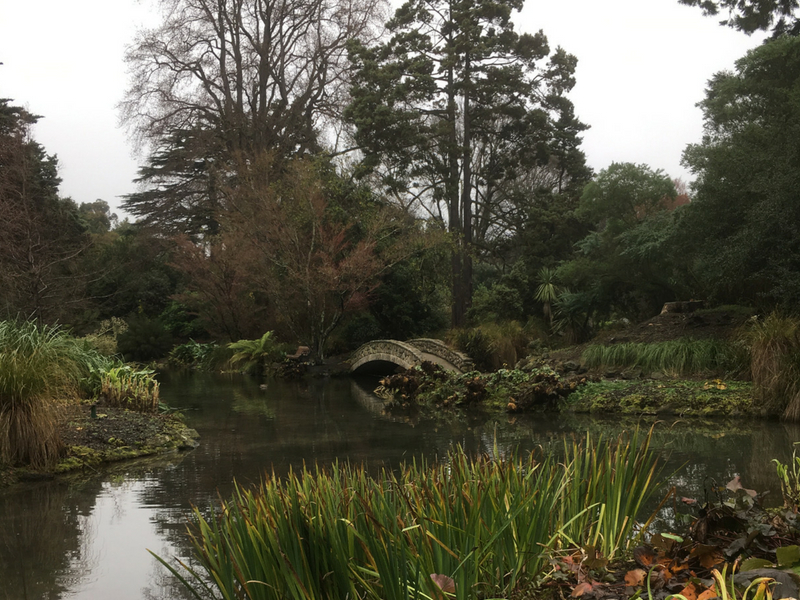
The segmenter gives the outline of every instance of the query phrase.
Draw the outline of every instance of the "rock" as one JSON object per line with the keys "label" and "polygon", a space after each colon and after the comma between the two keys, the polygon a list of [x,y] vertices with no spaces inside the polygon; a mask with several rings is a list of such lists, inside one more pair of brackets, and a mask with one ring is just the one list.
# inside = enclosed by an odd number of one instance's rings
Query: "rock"
{"label": "rock", "polygon": [[755,579],[762,577],[766,577],[774,579],[777,583],[772,587],[772,591],[774,600],[779,600],[785,598],[796,598],[800,597],[800,588],[798,585],[798,578],[794,574],[776,569],[763,568],[749,571],[741,572],[735,575],[735,583],[740,586],[746,587]]}
{"label": "rock", "polygon": [[567,361],[563,363],[562,367],[565,372],[574,372],[580,370],[580,364],[575,361]]}
{"label": "rock", "polygon": [[165,446],[171,442],[171,438],[167,435],[163,434],[157,434],[145,440],[144,446],[155,447],[155,448]]}
{"label": "rock", "polygon": [[650,372],[649,379],[656,380],[662,380],[666,379],[666,374],[660,371],[655,371],[651,373]]}
{"label": "rock", "polygon": [[620,375],[621,379],[627,380],[640,379],[642,376],[642,370],[638,368],[630,368],[622,371]]}
{"label": "rock", "polygon": [[691,301],[684,301],[668,302],[664,304],[662,309],[661,314],[670,313],[684,313],[691,312],[703,308],[705,302],[699,301],[689,300]]}
{"label": "rock", "polygon": [[179,437],[180,444],[178,447],[179,450],[189,450],[197,448],[199,445],[199,435],[196,430],[189,428],[185,428],[180,432]]}

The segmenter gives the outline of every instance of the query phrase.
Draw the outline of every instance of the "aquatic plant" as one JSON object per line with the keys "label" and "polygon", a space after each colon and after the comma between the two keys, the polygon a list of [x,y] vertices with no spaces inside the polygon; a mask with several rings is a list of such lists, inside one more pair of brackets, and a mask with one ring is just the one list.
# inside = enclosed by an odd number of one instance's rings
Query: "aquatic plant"
{"label": "aquatic plant", "polygon": [[305,470],[282,479],[272,476],[254,490],[239,489],[210,517],[195,509],[191,531],[195,567],[176,567],[160,559],[197,598],[212,597],[257,599],[360,598],[381,599],[499,597],[532,587],[549,564],[550,551],[565,545],[592,542],[612,557],[630,537],[639,509],[654,490],[655,456],[649,451],[649,434],[641,444],[637,436],[605,445],[589,441],[565,446],[563,460],[537,454],[500,456],[471,459],[461,450],[454,450],[442,464],[413,463],[397,471],[385,470],[374,479],[362,467],[335,465],[328,469]]}
{"label": "aquatic plant", "polygon": [[56,463],[62,446],[57,429],[57,402],[77,397],[81,378],[88,372],[87,363],[95,358],[84,345],[58,327],[40,326],[34,322],[12,320],[0,322],[0,461],[11,464],[29,464],[35,467],[45,467]]}
{"label": "aquatic plant", "polygon": [[100,375],[100,397],[110,406],[120,407],[141,412],[156,412],[159,407],[159,382],[154,378],[155,371],[148,369],[136,369],[128,365],[121,365],[110,368]]}
{"label": "aquatic plant", "polygon": [[647,371],[661,371],[673,375],[683,375],[713,372],[736,371],[741,370],[742,365],[737,361],[737,354],[734,348],[727,342],[712,339],[700,340],[684,338],[681,339],[648,343],[593,344],[587,347],[580,358],[586,367],[616,368],[637,367]]}

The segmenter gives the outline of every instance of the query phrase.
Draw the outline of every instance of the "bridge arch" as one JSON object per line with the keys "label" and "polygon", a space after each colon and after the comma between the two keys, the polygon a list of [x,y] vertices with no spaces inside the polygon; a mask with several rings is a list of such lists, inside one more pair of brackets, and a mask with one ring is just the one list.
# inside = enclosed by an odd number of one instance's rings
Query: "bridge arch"
{"label": "bridge arch", "polygon": [[440,340],[428,338],[422,338],[404,342],[393,340],[374,340],[363,345],[355,351],[351,357],[351,373],[371,372],[386,373],[399,367],[408,369],[418,365],[425,361],[429,361],[439,365],[444,369],[461,373],[471,370],[473,366],[472,360],[464,354],[453,350]]}

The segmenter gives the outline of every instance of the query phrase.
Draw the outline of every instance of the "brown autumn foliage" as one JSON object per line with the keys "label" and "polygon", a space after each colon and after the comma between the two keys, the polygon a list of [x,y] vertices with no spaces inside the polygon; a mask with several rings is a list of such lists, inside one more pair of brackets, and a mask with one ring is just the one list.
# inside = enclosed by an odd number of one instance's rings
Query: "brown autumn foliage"
{"label": "brown autumn foliage", "polygon": [[236,175],[224,191],[225,207],[219,216],[222,233],[197,244],[186,238],[178,239],[175,265],[188,277],[187,290],[179,299],[194,309],[214,332],[233,340],[258,335],[269,329],[280,329],[299,343],[309,346],[317,359],[323,358],[327,339],[348,312],[365,308],[382,275],[392,266],[426,245],[413,219],[349,184],[310,160],[298,159],[278,166],[269,154],[237,160]]}

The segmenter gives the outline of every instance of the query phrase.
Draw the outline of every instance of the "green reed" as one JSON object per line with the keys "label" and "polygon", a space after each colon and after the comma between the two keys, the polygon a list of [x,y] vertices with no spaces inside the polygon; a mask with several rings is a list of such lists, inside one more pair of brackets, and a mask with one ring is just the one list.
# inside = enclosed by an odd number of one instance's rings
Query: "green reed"
{"label": "green reed", "polygon": [[582,356],[582,362],[588,367],[637,367],[649,371],[661,371],[674,375],[727,371],[741,371],[744,367],[738,354],[729,343],[717,340],[699,340],[684,338],[681,339],[649,343],[621,343],[608,345],[596,344],[588,346]]}
{"label": "green reed", "polygon": [[369,598],[391,600],[485,597],[503,597],[534,585],[548,566],[551,552],[565,545],[594,543],[611,557],[624,549],[642,505],[654,490],[655,458],[649,447],[649,434],[642,440],[636,435],[612,444],[582,443],[567,444],[563,461],[536,453],[494,460],[487,457],[472,459],[458,448],[442,464],[415,463],[395,472],[386,470],[374,479],[361,467],[335,465],[327,469],[307,470],[282,478],[270,477],[255,490],[237,489],[233,497],[209,518],[196,509],[190,531],[197,568],[175,567],[160,559],[199,598],[243,598],[255,600]]}

